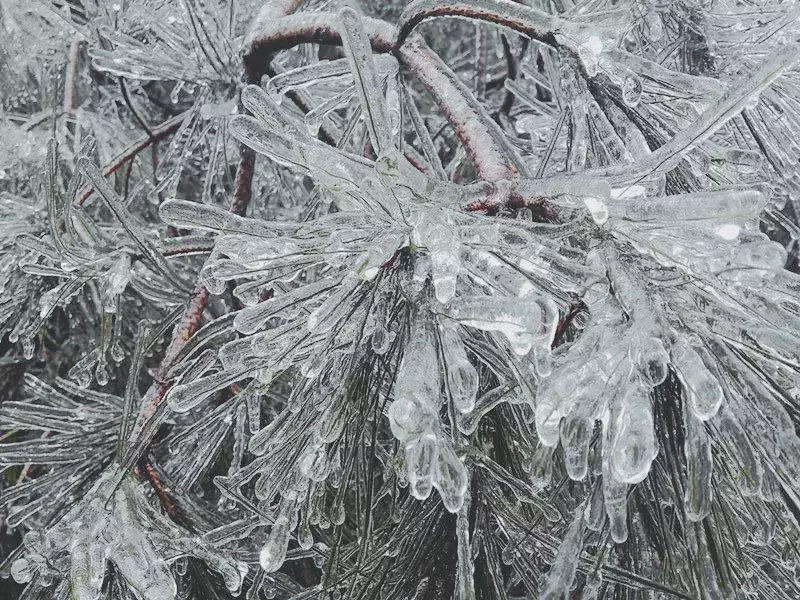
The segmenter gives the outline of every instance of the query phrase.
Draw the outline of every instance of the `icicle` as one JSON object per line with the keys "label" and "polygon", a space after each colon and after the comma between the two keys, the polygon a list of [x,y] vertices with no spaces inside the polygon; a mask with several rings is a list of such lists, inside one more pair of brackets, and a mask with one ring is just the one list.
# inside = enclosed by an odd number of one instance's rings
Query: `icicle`
{"label": "icicle", "polygon": [[604,501],[605,510],[610,522],[610,528],[611,536],[614,542],[620,544],[626,541],[628,536],[627,519],[627,495],[628,485],[614,480],[610,474],[607,479],[604,473],[603,483]]}
{"label": "icicle", "polygon": [[326,451],[322,445],[312,449],[304,456],[300,460],[300,469],[304,476],[316,482],[324,481],[327,477],[329,472],[329,465]]}
{"label": "icicle", "polygon": [[130,255],[123,253],[119,257],[106,275],[107,281],[103,296],[103,310],[108,313],[116,313],[118,308],[119,298],[127,286],[132,276]]}
{"label": "icicle", "polygon": [[68,376],[73,379],[83,388],[88,388],[92,380],[91,369],[96,363],[99,352],[96,348],[90,352],[79,360],[68,372]]}
{"label": "icicle", "polygon": [[723,391],[715,376],[707,369],[698,353],[683,341],[672,347],[672,362],[683,385],[684,393],[688,406],[694,417],[704,421],[713,417],[717,412],[723,401]]}
{"label": "icicle", "polygon": [[685,451],[687,467],[687,481],[684,501],[687,517],[691,521],[700,521],[706,517],[711,510],[712,496],[712,482],[713,460],[710,440],[705,428],[705,424],[689,411],[685,409]]}
{"label": "icicle", "polygon": [[427,323],[417,321],[414,326],[398,371],[393,393],[396,401],[412,401],[421,407],[430,410],[437,410],[441,404],[438,359],[433,334]]}
{"label": "icicle", "polygon": [[447,313],[453,318],[466,325],[484,330],[501,332],[509,341],[515,353],[521,356],[526,355],[537,342],[541,344],[543,340],[551,339],[555,331],[552,318],[553,311],[549,310],[552,302],[539,302],[533,293],[521,299],[510,297],[484,296],[462,296],[452,299],[447,308]]}
{"label": "icicle", "polygon": [[269,573],[277,571],[283,564],[285,560],[287,548],[291,532],[291,523],[296,511],[295,501],[282,498],[280,504],[277,516],[271,530],[267,541],[260,552],[259,561],[262,568]]}
{"label": "icicle", "polygon": [[604,419],[604,430],[602,453],[602,478],[604,507],[610,523],[610,533],[613,541],[618,544],[625,542],[628,536],[627,519],[627,500],[628,484],[617,480],[614,475],[611,463],[612,439],[609,429],[608,415]]}
{"label": "icicle", "polygon": [[568,148],[567,171],[573,173],[582,171],[586,166],[588,130],[587,127],[587,108],[584,100],[573,86],[572,95],[574,99],[569,106],[569,115],[571,135],[568,139],[569,143]]}
{"label": "icicle", "polygon": [[434,288],[437,300],[444,304],[450,301],[456,294],[456,288],[457,278],[461,268],[460,253],[461,246],[458,235],[452,224],[447,222],[440,211],[426,210],[415,215],[416,221],[412,236],[413,241],[418,245],[425,247],[429,250]]}
{"label": "icicle", "polygon": [[611,410],[613,438],[609,458],[614,478],[623,483],[638,483],[647,476],[658,449],[655,437],[653,415],[648,390],[634,382],[629,382],[622,398],[617,400]]}
{"label": "icicle", "polygon": [[510,386],[499,386],[488,391],[476,399],[474,407],[470,412],[464,413],[459,412],[456,416],[457,427],[464,435],[470,435],[475,432],[481,419],[502,402],[506,402],[513,403],[517,392]]}
{"label": "icicle", "polygon": [[322,443],[330,443],[336,441],[341,435],[346,425],[349,414],[343,401],[342,396],[337,396],[331,403],[329,407],[324,411],[316,422],[315,431],[318,440]]}
{"label": "icicle", "polygon": [[653,337],[643,337],[643,339],[635,341],[632,348],[632,353],[635,353],[634,360],[641,376],[650,388],[655,387],[663,383],[668,375],[668,368],[670,357],[665,348],[663,343],[660,339]]}
{"label": "icicle", "polygon": [[240,470],[248,443],[248,436],[246,433],[247,407],[245,403],[240,403],[237,407],[233,419],[232,435],[234,443],[227,475],[230,479]]}
{"label": "icicle", "polygon": [[542,444],[537,447],[531,460],[530,472],[532,484],[536,489],[543,489],[549,484],[552,477],[552,468],[554,447]]}
{"label": "icicle", "polygon": [[589,448],[593,431],[593,420],[579,415],[568,415],[560,423],[560,436],[564,452],[564,457],[567,474],[573,480],[578,481],[583,480],[587,473]]}
{"label": "icicle", "polygon": [[542,389],[537,394],[536,401],[535,418],[536,428],[540,443],[551,448],[556,446],[559,440],[561,420],[563,416],[562,411],[562,395],[548,389]]}
{"label": "icicle", "polygon": [[478,373],[468,359],[462,339],[457,330],[448,324],[444,324],[439,328],[441,344],[440,348],[444,361],[447,377],[447,386],[454,405],[460,413],[470,413],[475,406],[476,397],[478,388]]}
{"label": "icicle", "polygon": [[158,555],[150,540],[142,533],[137,532],[130,534],[118,542],[115,547],[111,550],[109,558],[113,561],[130,586],[142,597],[154,600],[173,600],[177,592],[177,586],[169,567]]}
{"label": "icicle", "polygon": [[469,477],[463,462],[459,459],[450,443],[443,439],[439,439],[437,444],[438,448],[433,460],[432,477],[433,486],[438,490],[445,508],[450,512],[457,513],[463,504],[468,485]]}
{"label": "icicle", "polygon": [[253,382],[242,392],[245,396],[245,400],[247,412],[247,417],[248,429],[251,434],[258,432],[261,428],[261,392]]}
{"label": "icicle", "polygon": [[604,488],[602,478],[597,477],[593,486],[594,489],[588,504],[585,510],[586,527],[592,531],[596,532],[601,530],[605,521],[606,514],[604,504]]}
{"label": "icicle", "polygon": [[405,451],[410,489],[411,494],[420,501],[428,498],[432,489],[432,477],[434,464],[438,459],[439,449],[434,435],[430,433],[425,433],[406,444]]}
{"label": "icicle", "polygon": [[88,534],[79,535],[74,542],[70,553],[71,565],[70,571],[71,589],[73,594],[82,600],[97,600],[100,596],[105,570],[105,563],[104,548],[97,539],[93,539],[95,532]]}
{"label": "icicle", "polygon": [[236,371],[222,371],[196,380],[188,383],[173,386],[166,395],[166,400],[171,409],[177,413],[187,412],[201,403],[217,392],[245,376],[249,369]]}

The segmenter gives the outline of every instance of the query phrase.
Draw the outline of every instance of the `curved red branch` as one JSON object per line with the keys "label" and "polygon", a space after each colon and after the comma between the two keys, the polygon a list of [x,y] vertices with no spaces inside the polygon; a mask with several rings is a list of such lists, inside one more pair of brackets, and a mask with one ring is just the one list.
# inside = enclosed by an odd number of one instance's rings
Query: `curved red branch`
{"label": "curved red branch", "polygon": [[409,4],[400,15],[394,41],[396,46],[402,45],[417,25],[432,18],[443,17],[466,18],[495,24],[516,31],[541,43],[555,48],[559,47],[553,32],[559,29],[564,20],[516,2],[508,0],[417,0]]}
{"label": "curved red branch", "polygon": [[396,52],[398,59],[417,79],[431,95],[463,144],[481,179],[492,181],[512,178],[525,173],[524,164],[495,121],[490,118],[481,104],[445,63],[418,38],[400,47]]}
{"label": "curved red branch", "polygon": [[[376,19],[364,18],[364,24],[374,52],[393,52],[401,65],[425,87],[451,124],[468,153],[480,178],[493,181],[515,177],[525,172],[524,165],[500,129],[483,107],[435,52],[428,48],[421,38],[414,38],[398,48],[392,41],[393,29],[389,23]],[[315,43],[325,45],[341,45],[341,38],[335,26],[335,17],[325,13],[291,15],[278,20],[263,29],[253,41],[250,49],[245,56],[245,63],[251,70],[265,64],[274,53],[305,43]]]}

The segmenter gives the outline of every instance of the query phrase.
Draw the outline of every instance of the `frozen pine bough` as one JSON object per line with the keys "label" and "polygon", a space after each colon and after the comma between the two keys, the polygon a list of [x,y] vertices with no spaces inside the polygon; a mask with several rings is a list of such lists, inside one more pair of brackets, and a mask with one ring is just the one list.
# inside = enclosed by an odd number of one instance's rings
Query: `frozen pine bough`
{"label": "frozen pine bough", "polygon": [[[11,2],[2,5],[0,137],[0,462],[0,596],[30,600],[298,599],[795,599],[800,597],[800,344],[798,253],[800,194],[800,8],[793,2],[543,2],[414,0],[410,4],[274,1]],[[26,41],[37,27],[54,35],[29,48]]]}

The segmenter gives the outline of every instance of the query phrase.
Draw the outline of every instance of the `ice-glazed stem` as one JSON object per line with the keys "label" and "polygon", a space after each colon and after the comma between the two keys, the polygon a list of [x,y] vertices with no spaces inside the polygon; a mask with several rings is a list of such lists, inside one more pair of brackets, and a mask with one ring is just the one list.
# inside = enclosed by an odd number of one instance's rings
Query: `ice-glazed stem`
{"label": "ice-glazed stem", "polygon": [[[517,176],[525,170],[522,162],[500,129],[477,99],[435,52],[415,36],[400,47],[393,44],[393,26],[383,21],[365,17],[361,20],[374,52],[393,52],[402,66],[424,86],[453,127],[457,136],[466,149],[480,178],[491,181]],[[290,15],[266,25],[254,39],[245,57],[245,64],[252,70],[264,65],[274,53],[305,43],[316,43],[326,45],[341,45],[342,41],[334,15],[327,13]]]}
{"label": "ice-glazed stem", "polygon": [[641,160],[625,165],[617,165],[603,169],[592,170],[591,174],[606,178],[617,183],[630,182],[635,183],[646,177],[664,173],[674,168],[686,154],[703,142],[707,140],[727,122],[741,112],[751,100],[800,59],[800,47],[794,44],[789,44],[768,57],[764,62],[747,77],[730,86],[714,105],[704,112],[689,126],[678,133],[668,142]]}
{"label": "ice-glazed stem", "polygon": [[574,517],[558,550],[556,558],[549,571],[539,595],[539,600],[561,600],[569,597],[569,592],[573,583],[583,547],[583,535],[585,527],[584,520],[585,506],[580,506],[575,511]]}
{"label": "ice-glazed stem", "polygon": [[350,7],[344,7],[339,11],[338,18],[340,33],[348,62],[355,81],[356,90],[361,101],[362,111],[366,118],[367,129],[374,149],[379,156],[387,153],[392,145],[391,133],[385,100],[381,91],[381,87],[369,40],[366,35],[360,15]]}
{"label": "ice-glazed stem", "polygon": [[[442,17],[464,18],[489,22],[514,30],[540,43],[557,48],[559,44],[556,39],[556,34],[563,34],[574,38],[591,31],[595,31],[598,25],[596,20],[591,23],[583,23],[567,20],[511,0],[416,0],[405,8],[398,21],[395,42],[398,46],[405,41],[416,26],[422,22],[433,18]],[[626,11],[613,11],[598,15],[606,22],[623,16]]]}
{"label": "ice-glazed stem", "polygon": [[398,61],[413,73],[419,82],[425,87],[450,123],[466,150],[480,178],[490,181],[495,181],[517,176],[526,172],[524,164],[510,144],[496,122],[492,120],[478,100],[436,53],[429,49],[420,38],[415,38],[397,50]]}

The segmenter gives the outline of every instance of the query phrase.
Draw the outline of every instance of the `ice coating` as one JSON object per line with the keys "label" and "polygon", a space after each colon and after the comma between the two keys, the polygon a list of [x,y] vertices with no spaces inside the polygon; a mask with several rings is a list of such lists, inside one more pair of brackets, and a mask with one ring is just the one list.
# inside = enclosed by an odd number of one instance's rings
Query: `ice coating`
{"label": "ice coating", "polygon": [[349,3],[219,0],[34,3],[6,0],[0,9],[0,355],[0,572],[25,586],[21,598],[170,600],[180,598],[415,598],[800,597],[796,573],[800,466],[800,280],[797,275],[800,132],[798,57],[800,10],[792,0],[521,2],[486,0]]}

